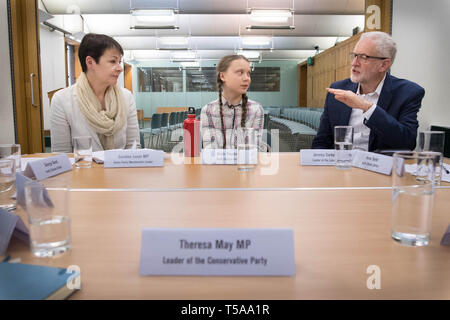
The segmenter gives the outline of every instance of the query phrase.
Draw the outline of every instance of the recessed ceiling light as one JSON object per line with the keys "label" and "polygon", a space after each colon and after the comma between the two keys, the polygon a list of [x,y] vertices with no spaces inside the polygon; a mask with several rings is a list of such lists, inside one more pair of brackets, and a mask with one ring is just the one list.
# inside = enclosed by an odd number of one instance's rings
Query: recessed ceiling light
{"label": "recessed ceiling light", "polygon": [[131,11],[130,9],[130,14],[135,17],[138,22],[151,22],[155,23],[174,22],[175,20],[175,14],[174,10],[170,9],[154,9],[150,10],[146,9],[132,9]]}
{"label": "recessed ceiling light", "polygon": [[189,38],[187,37],[159,37],[158,40],[161,44],[168,45],[183,45],[187,46],[189,42]]}
{"label": "recessed ceiling light", "polygon": [[272,41],[272,38],[270,37],[258,36],[247,36],[245,37],[241,37],[242,44],[244,45],[255,46],[259,46],[270,45]]}
{"label": "recessed ceiling light", "polygon": [[293,12],[289,9],[276,10],[262,9],[251,9],[250,14],[250,19],[253,21],[261,22],[278,23],[283,23],[287,22],[289,18],[293,17]]}
{"label": "recessed ceiling light", "polygon": [[248,59],[258,59],[260,56],[260,52],[256,51],[249,51],[240,50],[236,52],[238,53],[237,54],[245,56]]}

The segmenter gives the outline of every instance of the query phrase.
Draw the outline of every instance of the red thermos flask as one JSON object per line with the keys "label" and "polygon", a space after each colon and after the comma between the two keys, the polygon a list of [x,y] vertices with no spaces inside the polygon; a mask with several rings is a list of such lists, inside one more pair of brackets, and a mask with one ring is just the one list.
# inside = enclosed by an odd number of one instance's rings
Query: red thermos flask
{"label": "red thermos flask", "polygon": [[195,110],[192,106],[188,110],[188,118],[184,120],[184,151],[185,157],[196,157],[200,156],[200,120],[196,119]]}

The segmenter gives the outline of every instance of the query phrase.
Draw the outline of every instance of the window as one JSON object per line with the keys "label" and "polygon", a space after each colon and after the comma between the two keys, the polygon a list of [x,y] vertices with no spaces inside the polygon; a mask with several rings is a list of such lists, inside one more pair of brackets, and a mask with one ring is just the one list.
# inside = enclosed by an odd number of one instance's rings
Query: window
{"label": "window", "polygon": [[183,92],[183,78],[182,71],[178,68],[161,68],[141,67],[137,67],[138,75],[139,92]]}
{"label": "window", "polygon": [[187,80],[186,89],[187,92],[212,92],[217,91],[216,78],[216,73],[215,68],[211,67],[205,67],[200,70],[186,70],[186,82]]}
{"label": "window", "polygon": [[251,74],[251,84],[249,90],[253,92],[280,92],[280,67],[255,67]]}
{"label": "window", "polygon": [[[137,67],[138,79],[138,92],[183,92],[183,71],[175,67],[160,68],[150,67]],[[217,92],[216,77],[216,69],[213,67],[204,67],[200,69],[186,69],[186,92]],[[251,74],[251,83],[249,91],[254,92],[280,92],[280,67],[255,67]]]}

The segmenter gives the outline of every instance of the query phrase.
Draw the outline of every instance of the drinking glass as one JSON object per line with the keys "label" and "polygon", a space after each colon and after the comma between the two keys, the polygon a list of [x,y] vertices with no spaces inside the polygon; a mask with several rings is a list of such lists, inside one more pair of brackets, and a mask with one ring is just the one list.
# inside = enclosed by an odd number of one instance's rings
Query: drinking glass
{"label": "drinking glass", "polygon": [[69,189],[66,184],[60,182],[49,187],[47,182],[47,188],[37,181],[29,181],[25,183],[25,196],[26,208],[30,229],[30,244],[32,253],[38,257],[52,257],[60,255],[69,250],[72,244],[71,235],[71,221],[69,213]]}
{"label": "drinking glass", "polygon": [[438,166],[436,168],[436,175],[435,184],[440,186],[441,181],[443,166],[444,143],[445,139],[445,133],[442,131],[420,131],[419,134],[419,138],[418,151],[430,151],[437,152],[441,153]]}
{"label": "drinking glass", "polygon": [[353,126],[336,126],[334,129],[335,133],[334,138],[336,154],[336,168],[341,169],[350,169],[352,166],[352,160],[353,138]]}
{"label": "drinking glass", "polygon": [[14,159],[15,161],[15,165],[16,171],[20,172],[21,170],[21,148],[20,144],[0,144],[0,159],[8,158],[10,159]]}
{"label": "drinking glass", "polygon": [[429,242],[431,230],[431,223],[434,194],[435,169],[439,162],[439,153],[433,152],[395,152],[393,158],[393,180],[392,203],[392,226],[391,234],[392,238],[402,244],[413,246],[426,246]]}
{"label": "drinking glass", "polygon": [[16,186],[15,181],[16,183],[16,178],[15,159],[10,159],[5,158],[0,160],[0,208],[8,210],[14,210],[16,207],[16,199],[12,198],[15,193]]}
{"label": "drinking glass", "polygon": [[258,130],[251,128],[237,128],[235,131],[235,138],[237,142],[237,165],[239,171],[250,171],[254,170],[258,162]]}
{"label": "drinking glass", "polygon": [[73,140],[74,154],[75,166],[78,168],[90,168],[92,165],[92,137],[74,137]]}

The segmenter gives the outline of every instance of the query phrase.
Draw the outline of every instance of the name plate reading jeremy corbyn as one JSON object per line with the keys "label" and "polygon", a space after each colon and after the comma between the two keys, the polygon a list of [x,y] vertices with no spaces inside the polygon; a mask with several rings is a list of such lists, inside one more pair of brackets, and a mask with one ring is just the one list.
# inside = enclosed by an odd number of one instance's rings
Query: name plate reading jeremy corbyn
{"label": "name plate reading jeremy corbyn", "polygon": [[30,178],[35,177],[37,180],[41,180],[69,171],[73,169],[72,165],[69,159],[66,154],[58,154],[60,155],[50,157],[28,162],[24,172],[24,175]]}
{"label": "name plate reading jeremy corbyn", "polygon": [[310,166],[334,166],[336,161],[335,158],[335,150],[329,149],[302,149],[300,152],[300,157],[301,165]]}
{"label": "name plate reading jeremy corbyn", "polygon": [[392,170],[393,166],[393,158],[389,156],[363,151],[358,150],[353,153],[353,161],[352,165],[359,168],[387,175],[391,175]]}
{"label": "name plate reading jeremy corbyn", "polygon": [[192,275],[215,276],[231,275],[236,276],[295,276],[294,238],[292,229],[181,229],[147,228],[142,230],[142,240],[140,270],[140,275]]}
{"label": "name plate reading jeremy corbyn", "polygon": [[237,164],[237,149],[202,149],[202,164],[229,164],[233,165]]}
{"label": "name plate reading jeremy corbyn", "polygon": [[105,151],[104,156],[104,168],[113,168],[136,167],[156,167],[164,165],[163,156],[163,151],[158,150],[142,149],[126,149],[122,150],[111,150]]}

